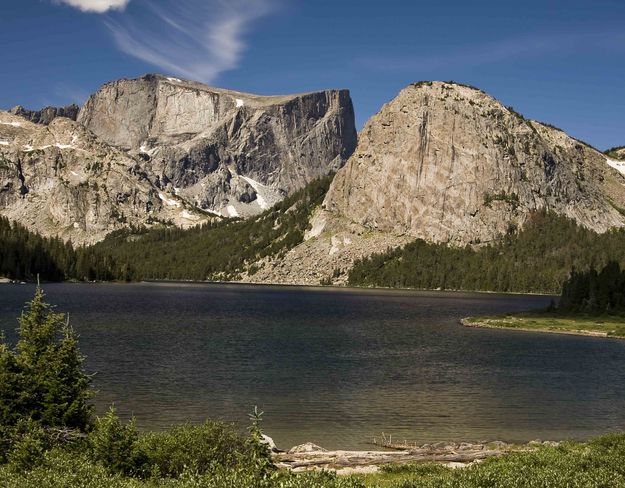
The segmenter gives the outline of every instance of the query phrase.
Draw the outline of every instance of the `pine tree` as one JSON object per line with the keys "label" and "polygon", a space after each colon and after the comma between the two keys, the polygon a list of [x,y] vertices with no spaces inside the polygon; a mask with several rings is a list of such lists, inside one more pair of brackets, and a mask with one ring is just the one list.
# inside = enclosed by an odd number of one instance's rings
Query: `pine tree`
{"label": "pine tree", "polygon": [[27,309],[19,319],[19,340],[15,351],[11,351],[3,340],[0,345],[0,419],[4,425],[11,425],[21,420],[29,419],[38,422],[47,427],[64,427],[86,431],[91,424],[92,406],[88,403],[92,393],[90,387],[91,379],[83,370],[83,359],[78,348],[77,338],[63,314],[55,313],[52,306],[45,302],[43,291],[38,287],[32,301],[27,305]]}

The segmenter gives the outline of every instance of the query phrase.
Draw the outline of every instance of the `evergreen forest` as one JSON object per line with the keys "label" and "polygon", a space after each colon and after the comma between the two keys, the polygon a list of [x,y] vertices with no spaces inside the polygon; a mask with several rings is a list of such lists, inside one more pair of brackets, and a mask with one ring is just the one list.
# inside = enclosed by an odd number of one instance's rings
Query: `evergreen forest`
{"label": "evergreen forest", "polygon": [[601,235],[577,225],[573,220],[541,210],[533,215],[521,230],[512,230],[501,242],[479,248],[466,247],[458,248],[429,243],[419,239],[403,247],[387,251],[356,262],[348,275],[350,286],[431,289],[500,291],[505,292],[533,292],[558,294],[574,268],[580,272],[603,267],[612,261],[625,267],[625,230],[613,230]]}

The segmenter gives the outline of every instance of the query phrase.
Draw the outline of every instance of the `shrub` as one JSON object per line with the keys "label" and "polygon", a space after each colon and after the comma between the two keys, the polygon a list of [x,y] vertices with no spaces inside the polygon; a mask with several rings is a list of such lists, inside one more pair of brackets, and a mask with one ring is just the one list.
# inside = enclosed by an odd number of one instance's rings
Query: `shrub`
{"label": "shrub", "polygon": [[50,438],[39,424],[30,420],[19,422],[11,432],[11,445],[7,453],[6,460],[12,469],[19,472],[29,470],[42,460],[45,452],[50,446]]}
{"label": "shrub", "polygon": [[85,452],[74,452],[58,448],[55,448],[45,453],[40,463],[38,463],[29,470],[16,471],[8,466],[0,466],[0,486],[8,488],[136,488],[145,487],[140,481],[110,473],[101,465],[90,460]]}
{"label": "shrub", "polygon": [[146,458],[140,451],[137,445],[138,435],[134,419],[124,425],[116,415],[114,406],[102,417],[96,418],[94,430],[89,434],[89,443],[94,461],[98,461],[112,473],[122,473],[132,475],[141,473],[146,462]]}
{"label": "shrub", "polygon": [[245,437],[237,433],[231,425],[218,422],[207,421],[202,424],[177,426],[166,432],[150,432],[139,437],[137,447],[146,457],[148,468],[152,472],[165,477],[177,477],[186,471],[201,474],[212,470],[220,466],[233,468],[243,464],[249,464],[250,454],[250,446]]}
{"label": "shrub", "polygon": [[247,446],[249,450],[249,459],[252,464],[252,469],[261,476],[265,477],[275,468],[271,459],[271,454],[269,446],[264,441],[262,431],[260,426],[262,419],[263,412],[259,411],[256,405],[253,412],[249,415],[251,422],[249,429],[249,437],[247,440]]}

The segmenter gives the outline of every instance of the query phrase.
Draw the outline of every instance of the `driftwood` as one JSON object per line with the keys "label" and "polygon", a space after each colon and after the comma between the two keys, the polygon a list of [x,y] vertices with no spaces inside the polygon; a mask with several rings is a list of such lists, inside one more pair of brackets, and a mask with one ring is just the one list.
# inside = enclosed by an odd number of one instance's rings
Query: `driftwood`
{"label": "driftwood", "polygon": [[64,428],[46,427],[45,431],[48,437],[55,443],[68,443],[83,439],[88,435],[78,430],[68,428]]}
{"label": "driftwood", "polygon": [[305,444],[301,446],[297,446],[288,452],[282,452],[274,454],[273,459],[278,467],[299,471],[303,470],[326,469],[340,472],[351,468],[376,467],[388,464],[396,464],[437,462],[460,467],[492,457],[499,456],[508,452],[533,449],[541,445],[557,445],[557,443],[535,441],[523,446],[508,444],[499,441],[488,443],[439,443],[419,445],[413,441],[393,442],[392,437],[384,436],[374,439],[373,444],[380,447],[393,450],[349,451],[341,450],[329,451],[313,444]]}
{"label": "driftwood", "polygon": [[398,464],[428,462],[455,463],[469,463],[500,455],[508,451],[498,448],[486,448],[481,445],[476,445],[469,448],[455,449],[448,447],[442,448],[424,448],[420,447],[400,450],[395,446],[393,451],[324,451],[279,453],[274,456],[274,460],[278,466],[291,469],[303,468],[310,469],[338,469],[346,467],[365,466],[377,466],[387,464]]}

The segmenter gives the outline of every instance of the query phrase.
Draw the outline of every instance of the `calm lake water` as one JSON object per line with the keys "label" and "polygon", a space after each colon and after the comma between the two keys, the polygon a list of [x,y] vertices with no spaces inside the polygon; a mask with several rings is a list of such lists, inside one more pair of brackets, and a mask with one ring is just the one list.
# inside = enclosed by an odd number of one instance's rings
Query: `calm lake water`
{"label": "calm lake water", "polygon": [[[521,332],[462,328],[457,320],[468,315],[524,310],[548,305],[549,297],[435,292],[310,289],[301,288],[192,284],[45,284],[48,299],[69,315],[79,335],[88,371],[95,372],[96,404],[100,412],[113,402],[123,416],[135,415],[141,428],[160,429],[175,423],[213,418],[244,423],[255,404],[265,411],[265,429],[283,449],[309,440],[328,448],[365,448],[369,439],[383,432],[397,438],[426,442],[438,440],[481,440],[582,439],[608,431],[625,429],[625,341]],[[35,290],[31,285],[0,285],[0,328],[14,342],[17,315]]]}

